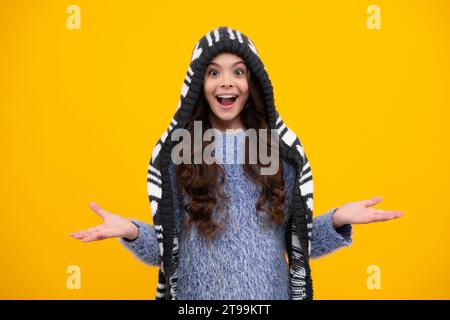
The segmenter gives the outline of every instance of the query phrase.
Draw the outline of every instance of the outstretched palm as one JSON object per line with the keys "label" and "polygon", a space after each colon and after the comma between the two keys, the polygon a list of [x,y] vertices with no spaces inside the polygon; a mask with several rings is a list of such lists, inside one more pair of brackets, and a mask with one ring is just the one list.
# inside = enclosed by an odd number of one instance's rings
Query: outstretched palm
{"label": "outstretched palm", "polygon": [[87,229],[69,234],[74,238],[82,240],[83,242],[87,242],[101,240],[114,237],[121,237],[132,238],[136,236],[137,228],[131,221],[120,216],[109,212],[101,208],[97,203],[91,202],[89,207],[95,212],[103,219],[103,223],[99,225]]}
{"label": "outstretched palm", "polygon": [[392,210],[384,210],[372,208],[369,207],[376,205],[382,201],[382,197],[373,197],[372,199],[348,203],[340,207],[335,213],[333,217],[333,223],[336,228],[346,224],[365,224],[375,222],[387,221],[393,219],[401,217],[403,214],[403,212]]}

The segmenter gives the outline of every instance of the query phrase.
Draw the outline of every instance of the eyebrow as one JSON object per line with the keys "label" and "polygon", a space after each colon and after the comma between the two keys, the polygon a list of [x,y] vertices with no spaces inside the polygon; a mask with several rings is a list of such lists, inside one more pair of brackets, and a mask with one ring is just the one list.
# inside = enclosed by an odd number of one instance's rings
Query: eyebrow
{"label": "eyebrow", "polygon": [[[233,66],[237,65],[241,63],[245,65],[245,62],[243,60],[239,60],[241,61],[238,61],[232,64],[231,66]],[[214,62],[212,62],[207,66],[214,65],[220,67],[221,67],[220,65]]]}

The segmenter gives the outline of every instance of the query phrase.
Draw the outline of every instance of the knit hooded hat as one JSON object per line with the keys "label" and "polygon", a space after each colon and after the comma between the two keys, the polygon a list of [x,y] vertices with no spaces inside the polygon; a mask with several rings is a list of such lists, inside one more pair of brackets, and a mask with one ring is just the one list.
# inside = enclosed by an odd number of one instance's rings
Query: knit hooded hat
{"label": "knit hooded hat", "polygon": [[175,114],[168,128],[162,135],[154,147],[148,169],[147,182],[149,199],[161,257],[156,296],[156,300],[175,300],[177,295],[179,236],[175,227],[173,198],[168,167],[172,150],[175,144],[171,137],[172,132],[178,128],[185,128],[193,116],[193,112],[202,92],[204,72],[211,61],[217,54],[224,52],[234,53],[242,58],[247,66],[262,86],[264,94],[264,100],[267,111],[269,129],[274,129],[278,133],[280,153],[287,159],[291,159],[296,165],[296,176],[294,189],[290,206],[289,219],[286,226],[286,248],[288,255],[290,277],[291,297],[294,300],[313,299],[313,290],[309,260],[311,245],[313,210],[313,185],[311,169],[301,143],[293,131],[286,126],[275,108],[273,89],[269,77],[253,42],[241,32],[228,27],[219,27],[205,34],[196,44],[193,50],[190,64],[183,83],[180,97]]}

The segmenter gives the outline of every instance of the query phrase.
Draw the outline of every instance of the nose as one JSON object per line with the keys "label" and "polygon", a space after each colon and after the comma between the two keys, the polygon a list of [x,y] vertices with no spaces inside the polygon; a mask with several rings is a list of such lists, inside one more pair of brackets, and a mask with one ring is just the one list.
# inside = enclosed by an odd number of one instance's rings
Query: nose
{"label": "nose", "polygon": [[231,77],[229,75],[225,74],[222,79],[222,82],[221,87],[232,87],[233,85],[233,83]]}

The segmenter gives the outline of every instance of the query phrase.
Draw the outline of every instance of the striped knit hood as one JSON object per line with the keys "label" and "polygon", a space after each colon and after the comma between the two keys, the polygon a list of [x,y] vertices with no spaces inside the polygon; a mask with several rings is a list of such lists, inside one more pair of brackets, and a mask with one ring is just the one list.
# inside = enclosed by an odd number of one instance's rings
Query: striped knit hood
{"label": "striped knit hood", "polygon": [[178,252],[179,236],[176,231],[173,213],[174,209],[168,166],[172,149],[176,143],[170,138],[174,129],[186,127],[193,114],[194,108],[202,91],[204,73],[209,62],[218,54],[222,52],[230,52],[239,55],[245,62],[251,72],[260,82],[264,90],[265,104],[267,111],[269,128],[277,130],[280,143],[280,151],[285,158],[292,159],[296,165],[296,179],[292,201],[289,207],[290,215],[286,230],[286,242],[289,264],[292,300],[313,299],[313,290],[309,260],[311,245],[313,210],[313,186],[311,170],[301,143],[293,131],[286,126],[275,108],[273,89],[269,77],[253,42],[239,31],[226,27],[218,27],[205,35],[198,41],[193,50],[190,64],[183,83],[180,97],[175,114],[168,128],[162,135],[154,147],[149,165],[147,178],[149,199],[159,246],[160,254],[162,258],[158,278],[158,285],[156,295],[156,300],[173,300],[177,298],[178,263]]}

